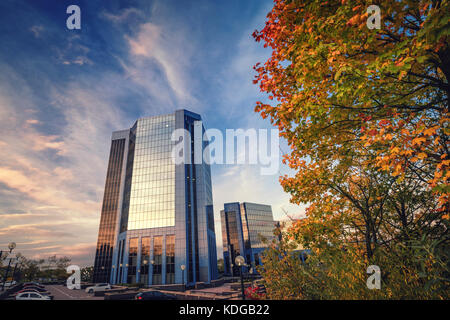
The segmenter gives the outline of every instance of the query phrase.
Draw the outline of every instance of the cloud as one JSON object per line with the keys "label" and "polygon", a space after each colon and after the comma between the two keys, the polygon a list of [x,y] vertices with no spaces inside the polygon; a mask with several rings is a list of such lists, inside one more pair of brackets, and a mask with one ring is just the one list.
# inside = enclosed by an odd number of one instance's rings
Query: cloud
{"label": "cloud", "polygon": [[56,255],[58,257],[68,256],[71,260],[71,264],[77,265],[81,267],[87,266],[91,266],[95,256],[96,243],[92,242],[93,243],[78,243],[71,245],[51,245],[39,247],[39,246],[34,247],[32,253],[26,256],[31,258],[36,259],[44,258]]}
{"label": "cloud", "polygon": [[175,29],[166,25],[160,25],[150,22],[140,25],[137,35],[131,36],[125,36],[130,50],[130,65],[128,66],[129,76],[135,81],[141,85],[153,91],[152,88],[155,84],[153,80],[158,77],[161,82],[161,72],[167,83],[168,86],[180,103],[196,104],[198,103],[192,95],[192,89],[189,85],[190,60],[194,50],[192,45],[184,34],[183,28],[179,28]]}
{"label": "cloud", "polygon": [[93,63],[91,60],[86,57],[82,56],[78,56],[71,60],[65,60],[62,62],[64,65],[68,65],[75,64],[81,66],[87,64],[92,65]]}
{"label": "cloud", "polygon": [[136,19],[137,18],[141,18],[145,15],[144,14],[141,10],[134,8],[127,8],[122,10],[119,14],[115,15],[106,11],[102,11],[100,15],[101,17],[106,19],[116,24],[121,24],[130,20],[130,18]]}
{"label": "cloud", "polygon": [[55,51],[57,57],[57,61],[65,65],[76,65],[80,66],[87,65],[93,65],[94,63],[88,56],[91,50],[85,43],[84,45],[83,39],[79,34],[69,36],[64,42],[62,46],[55,46],[51,48]]}
{"label": "cloud", "polygon": [[[92,265],[94,248],[97,236],[111,131],[131,126],[132,121],[125,116],[115,102],[115,86],[107,86],[111,88],[103,93],[99,85],[94,91],[93,82],[87,81],[82,83],[74,82],[65,87],[52,86],[48,93],[53,107],[60,112],[63,118],[57,134],[49,134],[42,130],[48,126],[50,119],[45,119],[29,118],[37,99],[19,75],[10,69],[7,75],[21,83],[20,90],[10,89],[3,83],[3,90],[0,90],[0,133],[1,137],[0,178],[0,242],[29,243],[25,246],[18,245],[17,251],[29,257],[45,257],[53,254],[78,255],[78,259],[86,265]],[[78,247],[78,242],[85,242],[90,244],[83,247]],[[32,243],[40,244],[45,242],[46,246],[33,246]],[[39,127],[29,125],[40,123]],[[105,76],[106,83],[109,77]]]}
{"label": "cloud", "polygon": [[[75,262],[92,265],[98,231],[111,132],[130,127],[138,117],[167,113],[180,108],[187,108],[226,126],[259,126],[252,111],[257,92],[251,83],[251,64],[261,60],[261,53],[250,38],[256,21],[233,21],[242,25],[242,34],[232,35],[232,42],[222,43],[214,38],[214,49],[201,42],[205,22],[198,20],[197,12],[210,15],[210,10],[221,10],[207,2],[195,6],[185,5],[196,14],[174,11],[181,5],[171,6],[165,2],[157,1],[149,14],[137,8],[128,8],[113,14],[101,9],[102,22],[109,30],[96,30],[85,28],[82,33],[64,32],[52,22],[25,28],[27,37],[17,40],[21,60],[16,61],[1,50],[0,77],[0,224],[0,243],[17,242],[19,252],[31,257],[46,257],[52,254],[71,256]],[[289,208],[288,197],[281,189],[276,176],[260,177],[258,167],[213,167],[213,193],[216,217],[224,202],[249,201],[271,204],[277,218],[283,205]],[[229,46],[235,56],[221,55],[222,49]],[[33,49],[29,59],[33,64],[23,64],[28,49]],[[217,229],[217,244],[221,247],[221,230]],[[217,27],[212,17],[209,26]],[[258,15],[259,22],[265,18]],[[33,40],[30,31],[38,40]],[[216,55],[211,59],[211,50]]]}
{"label": "cloud", "polygon": [[44,27],[40,25],[35,25],[31,27],[30,30],[33,34],[35,38],[40,38],[43,30],[44,30]]}
{"label": "cloud", "polygon": [[27,122],[25,123],[30,124],[40,124],[40,121],[36,119],[29,119],[25,121]]}

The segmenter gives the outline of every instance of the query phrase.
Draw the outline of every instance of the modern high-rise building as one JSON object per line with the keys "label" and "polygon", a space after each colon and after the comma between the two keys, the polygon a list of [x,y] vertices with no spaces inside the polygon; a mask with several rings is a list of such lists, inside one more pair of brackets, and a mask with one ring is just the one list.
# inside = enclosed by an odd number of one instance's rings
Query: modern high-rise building
{"label": "modern high-rise building", "polygon": [[224,204],[224,210],[221,211],[221,219],[223,246],[224,262],[224,273],[227,275],[239,276],[239,270],[234,261],[236,257],[240,255],[244,257],[247,265],[256,266],[261,263],[261,252],[267,248],[267,244],[274,238],[274,230],[276,226],[276,222],[274,221],[271,206],[245,202],[241,204],[237,202],[235,203],[228,203]]}
{"label": "modern high-rise building", "polygon": [[[131,129],[113,132],[98,239],[94,268],[94,282],[125,283],[140,283],[151,285],[209,282],[217,277],[217,260],[210,167],[207,163],[195,164],[194,158],[208,146],[198,135],[203,135],[205,131],[199,115],[185,110],[178,110],[172,114],[138,119]],[[185,158],[193,161],[174,162],[172,156],[173,147],[181,142],[186,148]],[[172,133],[177,129],[184,129],[179,141],[172,141]],[[200,147],[194,147],[194,140],[201,141]]]}

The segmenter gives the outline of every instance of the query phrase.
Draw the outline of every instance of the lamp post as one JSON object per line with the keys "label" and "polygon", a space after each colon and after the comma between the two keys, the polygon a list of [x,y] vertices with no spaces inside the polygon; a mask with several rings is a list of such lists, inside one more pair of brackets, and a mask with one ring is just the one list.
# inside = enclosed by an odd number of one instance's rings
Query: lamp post
{"label": "lamp post", "polygon": [[144,275],[141,274],[141,278],[142,276],[144,280],[144,283],[147,287],[148,285],[148,279],[149,281],[148,276],[148,269],[147,264],[148,266],[148,260],[144,259],[143,262],[144,267],[143,270]]}
{"label": "lamp post", "polygon": [[184,275],[186,267],[185,265],[181,265],[180,268],[182,271],[182,279],[183,289],[185,292],[185,288]]}
{"label": "lamp post", "polygon": [[[7,279],[11,263],[12,259],[11,257],[9,260],[9,261],[5,276],[4,275],[4,279],[2,287],[2,291],[4,291],[5,284]],[[8,245],[9,252],[11,255],[11,252],[15,249],[16,245],[16,243],[12,242]]]}
{"label": "lamp post", "polygon": [[154,268],[155,260],[152,259],[150,262],[151,266],[152,264],[151,271],[151,282],[153,286],[154,284]]}
{"label": "lamp post", "polygon": [[116,283],[116,279],[117,281],[116,276],[117,278],[116,269],[115,270],[116,266],[113,264],[112,267],[112,278],[113,282],[111,283]]}
{"label": "lamp post", "polygon": [[245,264],[245,258],[239,255],[235,259],[235,264],[239,267],[240,275],[241,285],[242,299],[245,300],[245,296],[244,285],[243,281],[242,266],[246,265]]}

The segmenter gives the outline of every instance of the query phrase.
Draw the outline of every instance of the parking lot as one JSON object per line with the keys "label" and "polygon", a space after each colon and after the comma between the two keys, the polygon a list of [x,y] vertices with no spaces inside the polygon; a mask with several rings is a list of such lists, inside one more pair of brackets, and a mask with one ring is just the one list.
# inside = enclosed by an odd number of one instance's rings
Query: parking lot
{"label": "parking lot", "polygon": [[62,285],[45,285],[45,288],[54,296],[54,300],[102,300],[105,298],[98,296],[99,297],[94,296],[91,294],[87,294],[84,289],[78,290],[71,290],[66,287]]}

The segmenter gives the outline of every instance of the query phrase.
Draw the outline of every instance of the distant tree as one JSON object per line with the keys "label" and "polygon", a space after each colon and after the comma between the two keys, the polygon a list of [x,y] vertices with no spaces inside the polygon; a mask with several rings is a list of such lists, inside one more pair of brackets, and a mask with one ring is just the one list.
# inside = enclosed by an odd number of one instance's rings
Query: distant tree
{"label": "distant tree", "polygon": [[23,276],[24,280],[31,281],[35,280],[39,277],[40,273],[40,266],[39,261],[30,259],[28,259],[24,257],[23,260],[21,268],[21,273]]}
{"label": "distant tree", "polygon": [[217,260],[217,265],[219,274],[223,274],[224,272],[224,260],[221,258]]}
{"label": "distant tree", "polygon": [[93,274],[94,268],[93,266],[89,266],[87,267],[81,268],[81,281],[86,282],[92,282],[93,280]]}

